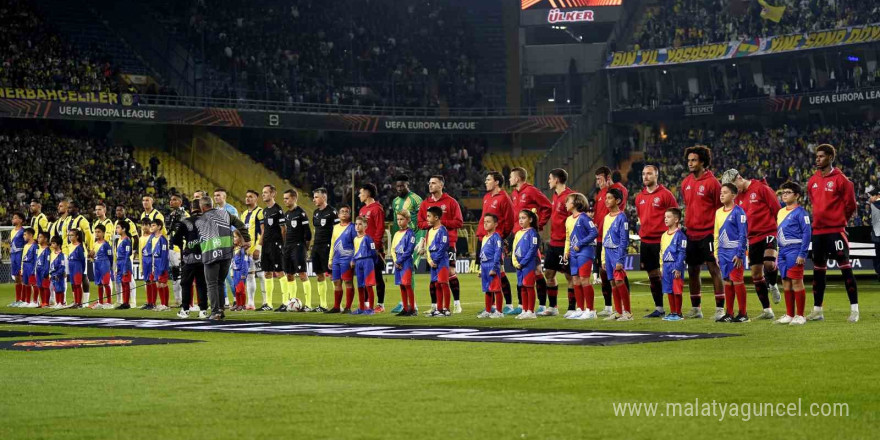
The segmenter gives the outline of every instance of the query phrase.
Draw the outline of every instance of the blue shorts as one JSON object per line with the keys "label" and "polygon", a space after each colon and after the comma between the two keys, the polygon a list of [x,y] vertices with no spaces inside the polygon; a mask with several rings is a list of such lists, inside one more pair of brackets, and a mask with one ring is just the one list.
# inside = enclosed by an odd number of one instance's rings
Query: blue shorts
{"label": "blue shorts", "polygon": [[336,281],[340,280],[347,281],[351,281],[354,275],[354,271],[350,265],[351,259],[340,259],[333,261],[332,266],[332,270],[331,277],[332,281]]}
{"label": "blue shorts", "polygon": [[535,281],[537,277],[536,263],[530,263],[522,268],[517,270],[517,286],[533,287],[535,285]]}
{"label": "blue shorts", "polygon": [[448,283],[450,276],[448,263],[446,264],[440,264],[435,268],[430,268],[431,280],[433,282]]}
{"label": "blue shorts", "polygon": [[[744,272],[744,266],[737,268],[734,267],[733,259],[737,255],[733,252],[723,252],[719,248],[718,256],[718,260],[723,280],[727,280],[739,282],[743,282]],[[743,265],[746,263],[743,260]]]}
{"label": "blue shorts", "polygon": [[410,259],[401,265],[402,269],[395,268],[395,285],[412,285],[413,267],[413,263],[411,259]]}
{"label": "blue shorts", "polygon": [[27,283],[30,278],[30,277],[35,275],[35,267],[31,266],[31,267],[24,266],[21,271],[21,275],[23,283]]}
{"label": "blue shorts", "polygon": [[591,273],[592,269],[593,257],[588,255],[585,253],[579,254],[575,253],[571,253],[569,259],[570,276],[589,277]]}
{"label": "blue shorts", "polygon": [[12,253],[10,256],[12,272],[12,276],[16,276],[17,277],[21,275],[22,259],[22,252]]}
{"label": "blue shorts", "polygon": [[112,272],[111,267],[108,263],[107,265],[101,264],[94,264],[94,280],[96,284],[103,285],[109,285],[111,281],[112,277]]}
{"label": "blue shorts", "polygon": [[680,270],[680,277],[677,279],[674,278],[674,264],[670,263],[664,263],[662,269],[662,274],[661,278],[662,284],[662,293],[667,294],[673,293],[676,294],[683,294],[683,285],[685,274],[684,269]]}
{"label": "blue shorts", "polygon": [[800,250],[800,246],[798,246],[790,251],[786,251],[785,248],[780,249],[777,259],[777,265],[780,276],[784,279],[803,279],[804,267],[803,265],[797,266],[796,261]]}
{"label": "blue shorts", "polygon": [[62,293],[66,291],[66,283],[65,279],[62,278],[61,280],[57,280],[53,279],[51,282],[51,285],[55,293]]}
{"label": "blue shorts", "polygon": [[615,275],[615,269],[617,262],[620,258],[619,257],[620,250],[616,248],[611,249],[607,248],[603,248],[603,253],[602,257],[606,274],[609,280],[613,280]]}
{"label": "blue shorts", "polygon": [[359,287],[374,286],[376,285],[376,274],[374,260],[369,258],[355,260],[355,270]]}
{"label": "blue shorts", "polygon": [[624,281],[626,277],[626,273],[625,269],[616,270],[617,261],[618,261],[616,257],[612,259],[607,256],[603,256],[607,278],[610,280],[620,281]]}
{"label": "blue shorts", "polygon": [[497,292],[501,290],[501,283],[500,270],[497,270],[495,275],[490,275],[490,272],[496,267],[492,264],[481,264],[481,272],[480,272],[482,284],[482,292]]}

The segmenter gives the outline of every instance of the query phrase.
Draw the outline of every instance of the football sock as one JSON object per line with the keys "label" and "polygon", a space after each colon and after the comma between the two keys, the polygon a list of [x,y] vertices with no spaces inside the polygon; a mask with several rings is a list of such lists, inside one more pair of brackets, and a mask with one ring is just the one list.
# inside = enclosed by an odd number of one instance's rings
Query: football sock
{"label": "football sock", "polygon": [[769,293],[769,289],[767,281],[763,278],[754,278],[753,283],[755,287],[757,295],[762,306],[765,309],[770,307]]}
{"label": "football sock", "polygon": [[[384,304],[386,286],[383,274],[383,272],[378,264],[376,267],[376,293],[378,301],[378,304]],[[373,306],[377,303],[370,302]],[[384,260],[380,263],[384,264]]]}
{"label": "football sock", "polygon": [[22,285],[18,284],[15,284],[15,293],[16,301],[19,302],[23,301],[23,294]]}
{"label": "football sock", "polygon": [[765,278],[768,285],[776,285],[778,281],[778,272],[779,274],[778,268],[775,268],[771,270],[765,270]]}
{"label": "football sock", "polygon": [[433,304],[437,304],[437,282],[433,281],[431,281],[429,287],[430,297],[432,305]]}
{"label": "football sock", "polygon": [[266,280],[264,300],[266,301],[265,303],[272,307],[275,285],[275,278],[267,278]]}
{"label": "football sock", "polygon": [[716,308],[723,308],[725,305],[725,300],[727,297],[726,287],[724,287],[720,290],[714,287],[714,292],[716,304]]}
{"label": "football sock", "polygon": [[675,295],[671,293],[666,295],[668,296],[667,297],[669,305],[670,310],[670,314],[676,314],[676,308],[675,303],[676,305]]}
{"label": "football sock", "polygon": [[[745,316],[747,315],[747,290],[745,284],[735,284],[734,287],[738,308],[738,314]],[[766,289],[766,283],[765,286]]]}
{"label": "football sock", "polygon": [[584,297],[584,301],[586,309],[595,310],[594,299],[595,299],[594,288],[588,279],[586,282],[587,284],[581,286]]}
{"label": "football sock", "polygon": [[607,272],[600,270],[601,287],[605,306],[608,307],[612,306],[613,289],[611,284],[607,277]]}
{"label": "football sock", "polygon": [[319,306],[327,309],[327,300],[326,295],[328,286],[326,280],[322,281],[317,281],[317,288],[319,299]]}
{"label": "football sock", "polygon": [[655,307],[661,308],[664,306],[663,301],[662,283],[660,276],[649,276],[649,282],[651,294],[655,305]]}
{"label": "football sock", "polygon": [[785,289],[784,292],[786,311],[787,316],[795,316],[795,293],[789,289]]}
{"label": "football sock", "polygon": [[305,281],[302,281],[302,286],[304,297],[304,303],[306,307],[312,307],[312,288],[310,280],[306,279]]}
{"label": "football sock", "polygon": [[449,283],[441,283],[441,287],[443,295],[443,310],[447,310],[450,308],[452,297],[451,291],[451,287]]}
{"label": "football sock", "polygon": [[575,289],[571,285],[569,282],[569,286],[567,290],[568,300],[568,310],[575,310],[576,306],[576,302]]}
{"label": "football sock", "polygon": [[813,285],[814,307],[822,307],[824,302],[824,297],[826,286],[826,270],[827,269],[824,267],[814,269]]}
{"label": "football sock", "polygon": [[366,286],[367,300],[366,299],[367,303],[366,306],[368,309],[372,309],[375,304],[374,291],[374,287],[372,286]]}
{"label": "football sock", "polygon": [[286,296],[287,294],[287,299],[286,303],[293,300],[293,299],[298,298],[298,291],[299,286],[296,279],[292,280],[287,279],[285,284],[286,284],[287,291]]}
{"label": "football sock", "polygon": [[523,286],[517,285],[517,296],[518,304],[521,308],[523,305],[523,294],[522,292]]}
{"label": "football sock", "polygon": [[726,305],[725,312],[729,315],[733,316],[733,310],[734,300],[736,293],[733,285],[724,284],[724,295],[726,302],[725,307]]}
{"label": "football sock", "polygon": [[618,291],[620,298],[621,296],[623,310],[628,313],[631,313],[631,301],[630,294],[628,286],[624,283],[623,285],[618,286]]}
{"label": "football sock", "polygon": [[403,310],[409,310],[408,297],[408,293],[406,287],[406,286],[401,284],[399,287],[401,294],[401,303],[403,307]]}
{"label": "football sock", "polygon": [[614,285],[611,289],[612,289],[611,293],[615,312],[618,314],[622,314],[622,302],[621,300],[618,286]]}
{"label": "football sock", "polygon": [[354,288],[353,286],[351,287],[346,287],[346,309],[350,309],[351,308],[354,297]]}
{"label": "football sock", "polygon": [[338,309],[341,305],[342,298],[343,294],[342,286],[341,286],[337,288],[334,284],[334,308]]}
{"label": "football sock", "polygon": [[501,312],[503,305],[504,297],[502,292],[499,291],[494,293],[495,305],[496,309],[496,313],[501,313]]}
{"label": "football sock", "polygon": [[547,301],[548,299],[547,305],[552,308],[553,307],[558,307],[558,288],[559,290],[558,284],[554,286],[547,286],[546,289]]}
{"label": "football sock", "polygon": [[510,283],[505,273],[505,276],[500,276],[502,293],[505,303],[509,305],[512,303],[512,292]]}
{"label": "football sock", "polygon": [[[452,275],[449,280],[448,286],[451,291],[452,298],[456,301],[460,301],[460,284],[457,275]],[[449,305],[447,302],[447,309]]]}
{"label": "football sock", "polygon": [[359,286],[357,287],[358,297],[358,309],[360,310],[364,310],[366,300],[364,287]]}
{"label": "football sock", "polygon": [[416,306],[414,290],[414,286],[411,284],[407,286],[406,286],[409,305],[409,310],[415,310]]}
{"label": "football sock", "polygon": [[858,294],[857,285],[854,276],[853,271],[849,263],[845,265],[841,265],[841,272],[844,278],[845,286],[850,304],[853,305],[858,304]]}
{"label": "football sock", "polygon": [[484,295],[485,311],[490,314],[494,300],[493,296],[491,292],[485,292]]}
{"label": "football sock", "polygon": [[[583,288],[580,284],[574,286],[574,294],[577,309],[585,310],[585,304]],[[571,308],[569,305],[569,311]]]}
{"label": "football sock", "polygon": [[804,315],[805,302],[806,298],[806,294],[805,290],[799,290],[793,292],[796,306],[796,312],[799,317]]}
{"label": "football sock", "polygon": [[[537,298],[540,305],[544,306],[547,304],[548,290],[549,287],[544,276],[540,274],[536,279],[534,289],[536,289],[537,294]],[[558,293],[558,286],[557,288],[557,295]]]}

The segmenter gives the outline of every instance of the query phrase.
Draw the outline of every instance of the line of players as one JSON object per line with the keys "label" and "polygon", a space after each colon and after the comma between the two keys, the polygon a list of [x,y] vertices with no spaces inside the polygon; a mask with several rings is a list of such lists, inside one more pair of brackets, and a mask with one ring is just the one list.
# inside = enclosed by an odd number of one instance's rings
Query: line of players
{"label": "line of players", "polygon": [[[828,144],[816,148],[816,172],[806,187],[814,209],[815,231],[804,209],[796,210],[801,187],[787,184],[782,188],[783,210],[774,192],[763,181],[746,179],[735,170],[726,171],[720,183],[711,172],[711,151],[705,146],[690,147],[684,152],[691,174],[682,181],[681,192],[689,213],[685,220],[686,234],[673,229],[682,216],[672,192],[657,183],[659,168],[648,165],[643,172],[644,189],[634,198],[640,223],[642,269],[648,273],[656,310],[647,316],[673,320],[702,317],[700,267],[705,263],[713,280],[717,321],[747,322],[743,276],[745,261],[749,262],[754,286],[763,309],[759,319],[775,319],[770,303],[770,293],[778,303],[777,273],[783,274],[787,305],[796,304],[780,321],[822,320],[827,257],[836,258],[842,271],[851,305],[850,322],[859,320],[856,284],[849,261],[844,226],[856,209],[852,184],[832,163],[836,150]],[[562,168],[551,171],[548,183],[553,192],[552,202],[528,182],[525,169],[513,168],[508,180],[514,189],[510,197],[502,188],[503,176],[494,171],[487,175],[482,219],[477,230],[478,252],[487,299],[483,316],[515,315],[521,319],[558,314],[556,273],[562,271],[568,280],[569,318],[589,319],[592,315],[622,320],[632,319],[623,261],[628,239],[628,221],[622,213],[628,198],[626,188],[611,180],[611,170],[602,166],[596,173],[597,192],[593,218],[603,219],[595,228],[599,246],[570,246],[589,237],[589,205],[565,185],[568,176]],[[326,190],[315,190],[314,241],[311,252],[320,304],[313,309],[305,255],[312,237],[308,215],[297,204],[297,191],[284,192],[285,212],[275,201],[275,188],[267,185],[260,194],[248,190],[242,220],[258,243],[236,260],[236,309],[253,309],[257,278],[264,286],[262,311],[272,310],[275,278],[281,283],[282,303],[275,311],[285,311],[297,293],[297,277],[303,284],[305,305],[296,309],[335,312],[350,311],[354,296],[353,273],[358,271],[358,314],[384,313],[385,283],[375,268],[384,266],[384,210],[375,199],[377,187],[365,183],[358,192],[363,206],[353,225],[349,208],[334,209],[327,204]],[[458,279],[455,273],[455,245],[462,220],[459,204],[443,191],[443,178],[435,175],[429,179],[429,198],[422,200],[409,190],[406,176],[397,177],[391,252],[402,300],[393,312],[415,315],[411,270],[423,254],[431,267],[431,316],[460,312]],[[101,257],[95,244],[99,226],[127,229],[123,208],[117,208],[117,222],[107,221],[102,204],[96,208],[97,221],[91,231],[71,200],[59,204],[60,218],[49,227],[37,201],[32,204],[31,235],[40,247],[77,229],[80,243],[93,243],[88,252],[97,262]],[[814,254],[814,309],[808,318],[803,318],[803,263],[811,240]],[[160,297],[159,311],[168,306],[166,264],[148,283],[148,307]],[[512,260],[517,269],[518,307],[513,308],[511,288],[501,266],[493,266],[513,246]],[[599,270],[605,307],[597,313],[592,304],[592,287],[588,275],[594,259],[607,270]],[[687,263],[692,309],[682,317],[680,297],[669,296],[670,315],[663,308],[663,294],[680,294],[684,276],[683,263]],[[162,214],[152,208],[152,198],[145,197],[142,219],[164,233]],[[550,245],[542,268],[537,232],[550,222]],[[23,216],[18,214],[13,240],[13,259],[24,247]],[[80,256],[69,249],[76,239],[69,237],[61,243],[61,255]],[[784,248],[800,247],[796,256],[777,252],[777,238]],[[332,274],[333,308],[327,302],[328,284],[324,274]],[[104,288],[109,305],[109,287],[99,281],[100,304],[104,304]],[[784,230],[799,215],[806,228]],[[173,212],[180,208],[180,197],[170,197]],[[219,189],[214,201],[225,204],[225,191]],[[734,297],[739,303],[739,313],[733,317]],[[684,262],[679,262],[678,246],[684,248]],[[16,287],[18,303],[26,289]],[[262,197],[265,208],[256,207],[257,197]],[[88,277],[81,284],[88,292]]]}

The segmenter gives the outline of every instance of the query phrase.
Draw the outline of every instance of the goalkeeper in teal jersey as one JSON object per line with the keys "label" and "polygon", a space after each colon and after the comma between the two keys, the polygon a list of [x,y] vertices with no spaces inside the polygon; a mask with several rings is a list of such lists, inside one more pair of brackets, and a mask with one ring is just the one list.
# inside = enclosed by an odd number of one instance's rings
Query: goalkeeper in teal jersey
{"label": "goalkeeper in teal jersey", "polygon": [[[399,175],[395,177],[395,189],[397,193],[397,197],[392,201],[392,206],[394,214],[404,211],[409,211],[411,215],[408,227],[415,233],[415,242],[420,243],[423,239],[425,235],[425,231],[416,227],[417,215],[421,204],[423,200],[420,196],[409,189],[408,175]],[[391,237],[394,237],[396,232],[400,229],[395,222],[391,222]],[[416,253],[414,254],[413,269],[417,268],[421,257]],[[403,304],[399,303],[392,311],[392,313],[400,313],[403,309]],[[415,278],[414,277],[412,283],[414,289]]]}

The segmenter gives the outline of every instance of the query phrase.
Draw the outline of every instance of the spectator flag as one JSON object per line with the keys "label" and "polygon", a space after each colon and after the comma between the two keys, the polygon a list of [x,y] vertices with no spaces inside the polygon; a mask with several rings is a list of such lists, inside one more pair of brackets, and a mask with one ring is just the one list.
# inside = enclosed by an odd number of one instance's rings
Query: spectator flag
{"label": "spectator flag", "polygon": [[763,7],[759,15],[763,18],[778,23],[780,22],[785,11],[786,7],[784,6],[774,6],[770,5],[764,0],[758,0],[758,3]]}

